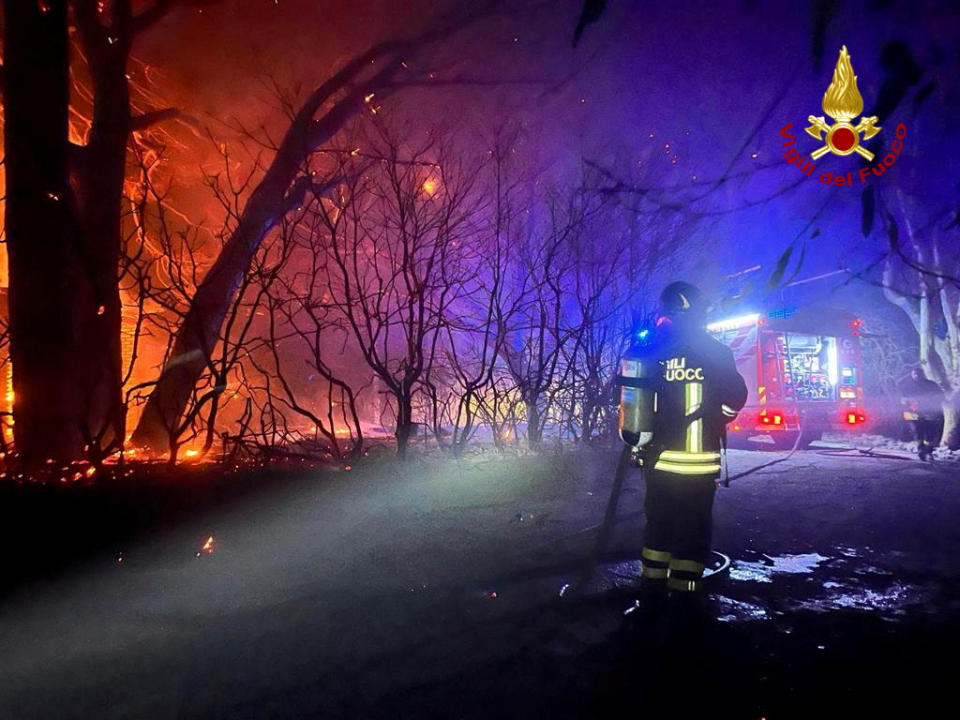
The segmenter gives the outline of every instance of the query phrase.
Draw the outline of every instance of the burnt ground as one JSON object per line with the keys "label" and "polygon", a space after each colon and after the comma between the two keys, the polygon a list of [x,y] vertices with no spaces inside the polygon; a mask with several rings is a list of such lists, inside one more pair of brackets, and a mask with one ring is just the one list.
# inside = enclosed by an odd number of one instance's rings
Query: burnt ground
{"label": "burnt ground", "polygon": [[[709,579],[706,614],[650,600],[625,617],[636,596],[643,490],[637,470],[627,480],[610,544],[584,592],[559,591],[575,579],[591,551],[609,491],[615,452],[584,452],[546,457],[481,454],[459,461],[417,457],[404,465],[370,458],[352,469],[219,477],[201,474],[168,482],[130,480],[122,486],[4,491],[2,508],[5,576],[0,612],[0,718],[346,718],[615,717],[620,713],[747,718],[916,717],[953,700],[953,654],[960,638],[960,473],[958,465],[812,449],[735,481],[717,495],[715,547],[733,560],[729,569]],[[733,474],[781,458],[784,454],[735,451],[729,457]],[[213,553],[200,551],[212,534]]]}

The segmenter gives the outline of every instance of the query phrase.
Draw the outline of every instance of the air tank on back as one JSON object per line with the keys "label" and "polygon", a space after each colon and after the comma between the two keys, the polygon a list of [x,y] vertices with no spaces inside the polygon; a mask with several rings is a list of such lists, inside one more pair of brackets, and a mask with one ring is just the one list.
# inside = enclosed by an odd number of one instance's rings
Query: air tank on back
{"label": "air tank on back", "polygon": [[[660,364],[648,346],[637,342],[626,354],[621,361],[620,378],[621,389],[618,426],[621,439],[626,443],[635,447],[642,447],[652,440],[657,387],[660,380]],[[647,337],[647,331],[642,331],[637,337],[642,340]]]}

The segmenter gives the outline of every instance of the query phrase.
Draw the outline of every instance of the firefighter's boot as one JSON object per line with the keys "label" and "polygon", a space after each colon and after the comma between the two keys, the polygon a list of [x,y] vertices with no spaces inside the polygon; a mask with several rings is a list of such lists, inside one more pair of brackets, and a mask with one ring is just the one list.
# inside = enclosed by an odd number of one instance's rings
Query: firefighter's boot
{"label": "firefighter's boot", "polygon": [[665,631],[670,643],[676,643],[678,647],[691,647],[697,644],[708,627],[711,614],[711,607],[709,599],[701,589],[692,591],[686,590],[670,590],[665,615]]}

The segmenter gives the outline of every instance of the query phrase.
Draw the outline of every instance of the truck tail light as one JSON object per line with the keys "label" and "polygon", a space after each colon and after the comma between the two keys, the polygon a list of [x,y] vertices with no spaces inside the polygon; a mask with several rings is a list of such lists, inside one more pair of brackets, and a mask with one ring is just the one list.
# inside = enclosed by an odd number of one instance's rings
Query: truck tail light
{"label": "truck tail light", "polygon": [[758,420],[761,425],[769,427],[782,427],[785,422],[785,417],[783,413],[779,411],[762,410],[758,416]]}
{"label": "truck tail light", "polygon": [[865,423],[866,419],[865,415],[862,411],[856,410],[846,412],[845,417],[845,422],[847,425],[854,426]]}

